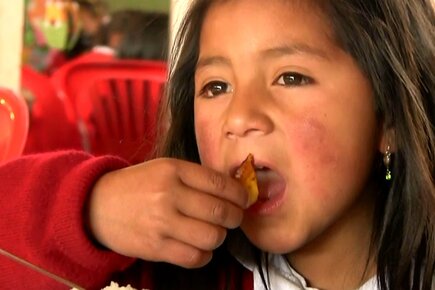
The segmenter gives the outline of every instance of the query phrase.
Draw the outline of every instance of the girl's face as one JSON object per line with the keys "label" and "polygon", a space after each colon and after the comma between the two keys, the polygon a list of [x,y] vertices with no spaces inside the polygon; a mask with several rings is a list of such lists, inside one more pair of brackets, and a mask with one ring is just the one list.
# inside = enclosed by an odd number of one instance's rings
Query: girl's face
{"label": "girl's face", "polygon": [[259,202],[246,211],[242,229],[250,240],[258,247],[269,252],[282,253],[294,251],[313,241],[323,240],[331,233],[341,232],[343,237],[351,231],[368,231],[372,201],[362,193],[368,192],[368,182],[375,155],[381,143],[370,84],[352,58],[336,44],[330,24],[318,9],[306,1],[268,1],[238,0],[221,2],[213,5],[207,13],[201,32],[199,59],[195,75],[195,129],[200,156],[203,164],[219,171],[234,174],[235,169],[251,152],[255,157],[260,193]]}

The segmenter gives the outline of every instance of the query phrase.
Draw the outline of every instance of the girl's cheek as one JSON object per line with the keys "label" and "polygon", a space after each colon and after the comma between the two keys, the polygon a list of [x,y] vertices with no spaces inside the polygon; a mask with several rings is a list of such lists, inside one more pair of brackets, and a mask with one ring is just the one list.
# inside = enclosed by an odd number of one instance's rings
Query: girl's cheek
{"label": "girl's cheek", "polygon": [[288,129],[289,134],[288,138],[290,138],[289,143],[292,151],[290,157],[294,167],[293,174],[297,175],[299,180],[308,187],[310,192],[315,195],[325,198],[329,195],[326,183],[331,181],[329,177],[339,169],[339,150],[335,144],[334,139],[328,132],[325,125],[319,120],[312,118],[306,118],[297,123],[293,123]]}
{"label": "girl's cheek", "polygon": [[296,124],[288,130],[291,132],[290,136],[296,155],[303,157],[310,163],[314,165],[333,166],[336,164],[337,160],[336,148],[333,148],[332,144],[332,136],[328,136],[326,128],[320,121],[310,118],[302,121],[298,124]]}
{"label": "girl's cheek", "polygon": [[203,164],[212,167],[214,159],[220,157],[218,156],[217,147],[218,147],[215,141],[216,133],[213,133],[213,129],[207,126],[197,126],[196,131],[196,136],[198,149],[202,165]]}

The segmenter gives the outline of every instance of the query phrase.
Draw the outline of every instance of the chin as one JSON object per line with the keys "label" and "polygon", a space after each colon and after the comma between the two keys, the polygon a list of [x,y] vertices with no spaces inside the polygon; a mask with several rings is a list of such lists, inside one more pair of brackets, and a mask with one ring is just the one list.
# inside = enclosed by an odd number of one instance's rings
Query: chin
{"label": "chin", "polygon": [[289,234],[289,233],[282,235],[281,236],[273,233],[262,233],[257,231],[253,234],[251,234],[247,231],[245,234],[250,242],[255,246],[261,250],[265,252],[276,254],[286,254],[294,251],[302,247],[305,243],[304,239],[299,236]]}

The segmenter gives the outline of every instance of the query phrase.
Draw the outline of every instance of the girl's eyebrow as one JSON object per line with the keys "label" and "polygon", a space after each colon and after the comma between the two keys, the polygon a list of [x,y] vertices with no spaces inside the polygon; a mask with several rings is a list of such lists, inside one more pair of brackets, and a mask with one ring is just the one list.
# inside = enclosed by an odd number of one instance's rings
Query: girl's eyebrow
{"label": "girl's eyebrow", "polygon": [[[284,45],[265,49],[260,52],[260,56],[263,58],[278,58],[280,57],[298,54],[305,54],[326,60],[331,60],[330,56],[323,50],[309,45],[304,43],[296,43],[289,45]],[[204,57],[200,57],[196,65],[196,70],[199,70],[207,66],[214,65],[219,65],[230,66],[231,62],[229,59],[222,56],[208,56]]]}
{"label": "girl's eyebrow", "polygon": [[206,66],[219,64],[220,65],[230,66],[231,65],[231,61],[228,59],[224,57],[220,56],[210,56],[208,57],[200,57],[196,65],[196,70],[199,70],[205,67]]}
{"label": "girl's eyebrow", "polygon": [[314,47],[304,43],[294,43],[290,45],[285,45],[269,48],[262,51],[261,52],[262,57],[267,58],[276,58],[284,56],[292,55],[297,54],[306,54],[327,60],[331,60],[330,56],[323,50],[319,48]]}

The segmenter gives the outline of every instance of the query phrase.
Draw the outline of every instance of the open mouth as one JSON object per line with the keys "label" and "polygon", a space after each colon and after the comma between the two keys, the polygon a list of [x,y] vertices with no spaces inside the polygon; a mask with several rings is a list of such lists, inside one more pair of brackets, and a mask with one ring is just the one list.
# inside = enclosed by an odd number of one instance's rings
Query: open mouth
{"label": "open mouth", "polygon": [[249,195],[249,204],[260,211],[264,210],[272,205],[277,204],[278,200],[283,197],[286,187],[286,182],[282,175],[262,162],[255,163],[253,155],[249,154],[247,158],[238,166],[232,169],[231,174],[233,176],[240,181],[247,191]]}
{"label": "open mouth", "polygon": [[266,167],[257,167],[256,165],[255,172],[256,170],[258,188],[259,190],[259,194],[258,201],[266,201],[272,199],[281,193],[285,190],[286,184],[284,178],[278,173]]}

